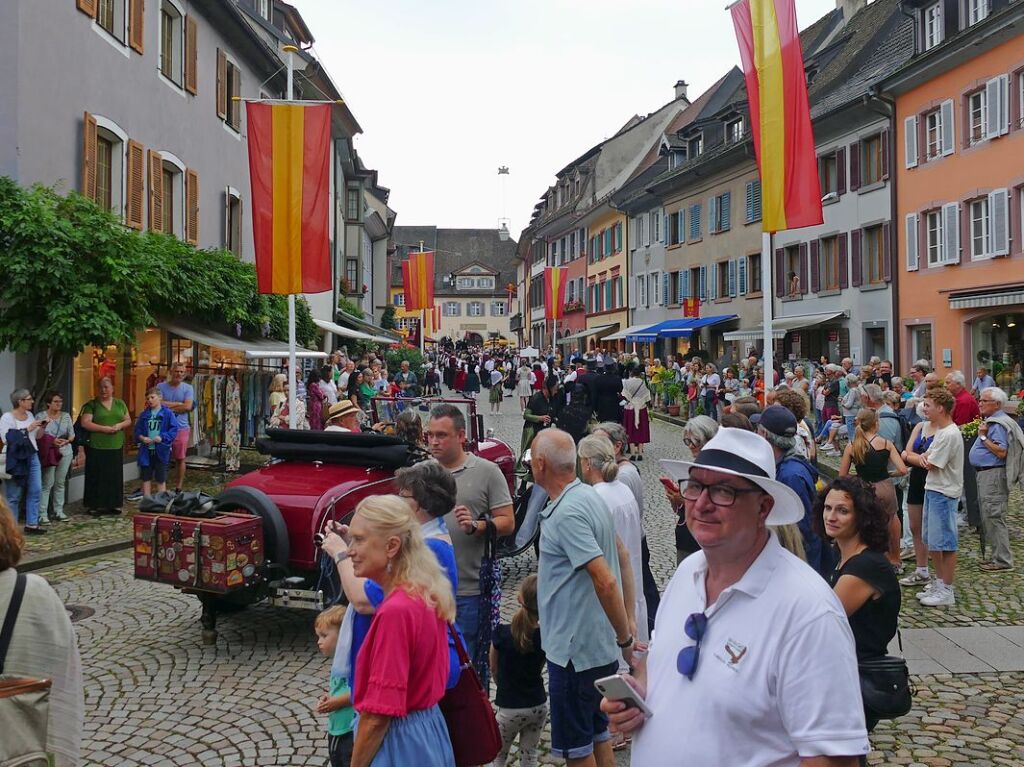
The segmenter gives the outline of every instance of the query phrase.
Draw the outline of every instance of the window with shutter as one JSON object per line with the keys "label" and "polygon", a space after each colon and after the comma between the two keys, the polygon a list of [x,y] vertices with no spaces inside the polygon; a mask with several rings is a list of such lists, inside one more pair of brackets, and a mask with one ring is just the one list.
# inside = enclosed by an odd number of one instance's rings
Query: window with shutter
{"label": "window with shutter", "polygon": [[906,271],[917,271],[919,267],[918,244],[918,218],[917,214],[908,214],[905,219],[906,264]]}
{"label": "window with shutter", "polygon": [[77,9],[92,18],[96,18],[97,14],[97,0],[76,0]]}
{"label": "window with shutter", "polygon": [[918,117],[915,115],[904,119],[905,163],[905,167],[909,169],[918,166]]}
{"label": "window with shutter", "polygon": [[129,44],[131,48],[140,54],[144,53],[144,0],[128,0],[129,4],[128,25],[128,34]]}
{"label": "window with shutter", "polygon": [[719,203],[720,227],[719,231],[725,231],[731,229],[731,192],[726,192],[721,195]]}
{"label": "window with shutter", "polygon": [[682,270],[681,275],[680,287],[681,295],[681,303],[683,298],[684,299],[693,297],[692,293],[690,277],[690,270]]}
{"label": "window with shutter", "polygon": [[728,262],[728,297],[734,297],[737,295],[737,259],[733,259]]}
{"label": "window with shutter", "polygon": [[690,240],[692,241],[701,239],[701,204],[697,204],[690,207]]}
{"label": "window with shutter", "polygon": [[198,172],[187,168],[185,182],[185,213],[186,217],[185,232],[185,242],[194,245],[198,245],[199,233],[199,183]]}
{"label": "window with shutter", "polygon": [[996,138],[1008,132],[1008,93],[1009,79],[1007,75],[1002,75],[987,81],[985,88],[987,111],[985,123],[985,133],[987,138]]}
{"label": "window with shutter", "polygon": [[83,118],[83,152],[82,175],[82,187],[81,192],[86,198],[96,201],[97,177],[97,125],[95,117],[86,111]]}
{"label": "window with shutter", "polygon": [[718,198],[713,196],[708,199],[708,210],[709,212],[707,233],[712,234],[719,231],[718,208]]}
{"label": "window with shutter", "polygon": [[670,275],[666,272],[662,272],[662,305],[668,305],[671,303],[670,298]]}
{"label": "window with shutter", "polygon": [[746,257],[742,257],[737,260],[737,272],[738,294],[740,296],[745,296],[747,292],[747,276],[748,260]]}
{"label": "window with shutter", "polygon": [[184,85],[186,90],[193,95],[197,95],[198,59],[197,24],[193,16],[187,16],[185,22],[185,48],[184,71]]}
{"label": "window with shutter", "polygon": [[1010,222],[1009,207],[1009,197],[1007,189],[998,189],[988,194],[990,249],[991,256],[1003,256],[1009,253]]}
{"label": "window with shutter", "polygon": [[164,231],[163,196],[163,164],[162,157],[159,152],[148,150],[148,157],[149,216],[149,227],[151,231]]}
{"label": "window with shutter", "polygon": [[677,214],[677,242],[682,243],[686,241],[685,216],[685,209],[680,209]]}
{"label": "window with shutter", "polygon": [[746,212],[745,219],[745,223],[751,223],[753,220],[753,181],[747,181],[745,187],[745,208]]}
{"label": "window with shutter", "polygon": [[717,262],[713,262],[710,266],[710,279],[708,280],[707,291],[707,299],[712,300],[716,299],[718,295],[719,266]]}
{"label": "window with shutter", "polygon": [[953,154],[955,150],[955,141],[954,106],[952,100],[946,100],[941,104],[939,112],[940,116],[939,118],[941,135],[942,155],[947,156]]}
{"label": "window with shutter", "polygon": [[127,146],[127,168],[126,173],[127,197],[125,209],[125,222],[128,227],[137,230],[142,230],[144,222],[144,168],[145,156],[142,144],[130,139]]}
{"label": "window with shutter", "polygon": [[228,75],[230,86],[229,91],[231,98],[227,106],[227,112],[229,116],[228,122],[231,128],[236,131],[240,130],[242,104],[240,99],[241,95],[241,72],[239,68],[230,62],[228,62]]}
{"label": "window with shutter", "polygon": [[960,220],[958,203],[948,203],[942,207],[942,264],[955,264],[960,262],[960,233],[959,228]]}
{"label": "window with shutter", "polygon": [[708,297],[707,284],[707,267],[702,265],[699,269],[699,284],[698,286],[699,292],[697,297],[703,300]]}
{"label": "window with shutter", "polygon": [[848,237],[847,233],[843,232],[838,235],[836,239],[836,264],[838,288],[841,290],[849,287],[849,268]]}
{"label": "window with shutter", "polygon": [[216,55],[216,114],[221,119],[225,119],[227,115],[228,86],[227,79],[227,60],[225,52],[218,47]]}

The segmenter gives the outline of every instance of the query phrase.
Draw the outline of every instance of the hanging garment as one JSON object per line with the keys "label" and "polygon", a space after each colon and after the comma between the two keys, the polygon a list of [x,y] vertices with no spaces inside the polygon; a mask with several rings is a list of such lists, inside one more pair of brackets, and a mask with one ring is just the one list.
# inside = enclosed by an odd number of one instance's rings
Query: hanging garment
{"label": "hanging garment", "polygon": [[240,467],[240,452],[241,438],[240,429],[241,407],[241,399],[238,385],[234,378],[228,377],[225,386],[224,435],[226,470],[231,471],[238,471]]}

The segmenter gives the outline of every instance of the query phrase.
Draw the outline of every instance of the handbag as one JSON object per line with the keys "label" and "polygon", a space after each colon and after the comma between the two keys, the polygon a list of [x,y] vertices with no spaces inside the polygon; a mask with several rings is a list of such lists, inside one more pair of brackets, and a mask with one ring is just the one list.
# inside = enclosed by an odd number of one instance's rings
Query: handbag
{"label": "handbag", "polygon": [[0,765],[17,765],[21,767],[46,767],[52,764],[51,757],[46,748],[49,713],[50,680],[19,677],[4,674],[4,665],[25,590],[27,578],[24,574],[18,573],[14,588],[0,634],[0,732],[4,733],[0,743]]}
{"label": "handbag", "polygon": [[49,434],[44,434],[37,440],[40,463],[42,468],[54,467],[59,465],[61,458],[60,449],[55,443],[55,437]]}
{"label": "handbag", "polygon": [[910,680],[906,659],[896,656],[883,656],[859,661],[858,666],[862,696],[865,712],[869,718],[880,719],[895,719],[905,715],[910,711],[914,692]]}
{"label": "handbag", "polygon": [[454,755],[456,767],[467,767],[490,764],[500,751],[502,740],[496,719],[487,695],[462,643],[454,629],[453,624],[448,623],[448,631],[458,652],[460,671],[458,682],[447,691],[439,703],[439,707],[445,719]]}

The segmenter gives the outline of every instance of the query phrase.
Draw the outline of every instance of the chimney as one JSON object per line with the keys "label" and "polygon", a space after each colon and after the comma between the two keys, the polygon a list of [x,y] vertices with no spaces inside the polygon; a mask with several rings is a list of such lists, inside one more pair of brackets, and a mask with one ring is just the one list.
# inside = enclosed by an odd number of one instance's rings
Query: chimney
{"label": "chimney", "polygon": [[837,9],[841,10],[843,14],[843,25],[847,24],[854,15],[868,4],[868,0],[836,0],[836,5]]}
{"label": "chimney", "polygon": [[[675,99],[687,99],[687,92],[688,84],[683,80],[678,80],[674,87]],[[843,0],[836,0],[841,1]]]}

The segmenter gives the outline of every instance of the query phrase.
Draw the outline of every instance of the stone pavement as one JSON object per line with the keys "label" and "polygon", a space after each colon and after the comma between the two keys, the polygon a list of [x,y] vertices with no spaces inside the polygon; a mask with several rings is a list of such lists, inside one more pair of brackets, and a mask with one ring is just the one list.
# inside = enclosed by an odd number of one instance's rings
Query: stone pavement
{"label": "stone pavement", "polygon": [[[85,749],[87,765],[259,765],[324,765],[322,722],[309,709],[326,684],[329,663],[315,653],[311,613],[259,607],[221,618],[216,646],[201,645],[198,601],[165,586],[133,580],[127,552],[44,571],[76,616],[86,682],[87,727]],[[1011,666],[1021,637],[1019,576],[984,576],[965,561],[962,571],[963,598],[957,608],[925,610],[905,591],[904,645],[915,671],[916,699],[912,713],[898,721],[881,723],[872,736],[871,765],[1024,765],[1024,671],[993,671]],[[675,522],[657,482],[659,464],[650,457],[638,466],[650,491],[645,516],[655,576],[663,586],[675,570],[672,529]],[[688,458],[677,427],[655,421],[648,456]],[[531,552],[505,563],[503,616],[510,619],[519,581],[536,567]],[[515,401],[505,400],[505,415],[485,418],[501,438],[518,445],[522,423]],[[1018,497],[1010,517],[1018,539],[1022,515]],[[543,763],[560,763],[550,753],[546,732],[542,743]],[[617,753],[617,764],[628,765],[628,750]],[[986,664],[963,674],[961,663]],[[935,662],[937,667],[917,666],[922,661]]]}

